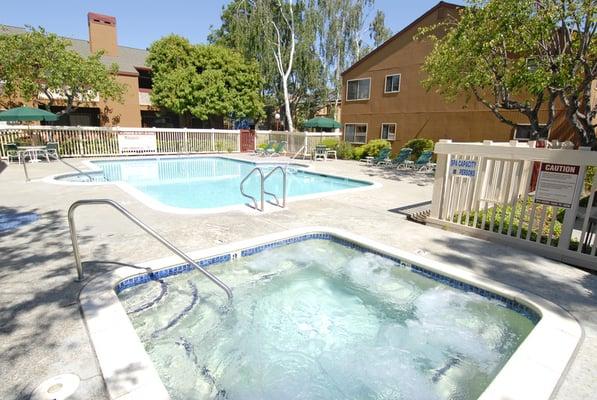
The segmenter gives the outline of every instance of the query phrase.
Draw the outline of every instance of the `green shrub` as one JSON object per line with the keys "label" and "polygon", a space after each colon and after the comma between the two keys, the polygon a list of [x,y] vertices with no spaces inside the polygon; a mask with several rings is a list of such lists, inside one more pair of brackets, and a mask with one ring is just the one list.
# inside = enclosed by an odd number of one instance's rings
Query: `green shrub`
{"label": "green shrub", "polygon": [[404,146],[406,148],[410,148],[413,150],[411,156],[412,160],[418,158],[424,151],[429,150],[433,150],[434,144],[431,139],[419,138],[421,139],[413,139],[408,141]]}
{"label": "green shrub", "polygon": [[353,149],[353,157],[355,160],[359,160],[365,157],[366,155],[366,150],[365,145],[363,145]]}
{"label": "green shrub", "polygon": [[332,149],[336,149],[339,143],[339,141],[338,139],[330,138],[326,138],[321,141],[321,144],[326,146],[328,148]]}
{"label": "green shrub", "polygon": [[263,143],[257,146],[260,149],[265,149],[269,146],[268,145],[267,143]]}
{"label": "green shrub", "polygon": [[584,188],[587,192],[591,190],[591,187],[592,183],[597,167],[593,166],[588,166],[586,172],[584,182]]}
{"label": "green shrub", "polygon": [[337,153],[337,157],[340,159],[352,159],[353,157],[353,148],[351,144],[346,142],[339,142],[337,145],[336,149]]}

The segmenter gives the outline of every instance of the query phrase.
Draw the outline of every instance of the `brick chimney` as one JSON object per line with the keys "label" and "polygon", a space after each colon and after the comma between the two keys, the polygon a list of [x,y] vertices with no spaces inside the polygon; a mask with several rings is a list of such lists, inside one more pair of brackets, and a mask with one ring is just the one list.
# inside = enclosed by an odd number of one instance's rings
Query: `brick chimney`
{"label": "brick chimney", "polygon": [[104,15],[90,12],[88,15],[89,41],[91,53],[103,50],[105,55],[112,56],[118,56],[118,50],[116,24],[116,18],[111,16]]}

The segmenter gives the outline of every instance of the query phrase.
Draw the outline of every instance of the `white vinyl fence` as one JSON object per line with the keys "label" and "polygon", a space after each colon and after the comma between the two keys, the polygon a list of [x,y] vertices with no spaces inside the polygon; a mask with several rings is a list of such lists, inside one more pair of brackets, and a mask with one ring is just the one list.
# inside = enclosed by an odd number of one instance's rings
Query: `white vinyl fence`
{"label": "white vinyl fence", "polygon": [[[8,126],[0,128],[0,156],[6,157],[3,144],[31,142],[38,144],[44,144],[51,141],[59,142],[60,154],[65,157],[112,156],[127,154],[173,154],[227,152],[240,152],[240,130],[198,129],[103,127],[35,126]],[[272,141],[280,142],[284,141],[288,142],[286,151],[290,153],[305,152],[310,152],[323,140],[328,138],[341,139],[341,132],[295,132],[291,133],[286,131],[256,131],[255,146]],[[155,136],[155,147],[151,150],[125,151],[119,145],[119,136]]]}
{"label": "white vinyl fence", "polygon": [[[100,156],[110,156],[126,154],[170,154],[220,152],[240,152],[240,130],[151,128],[99,127],[17,126],[0,127],[0,153],[2,157],[6,156],[3,144],[18,143],[31,140],[35,143],[41,144],[53,141],[58,142],[61,155],[67,157]],[[119,146],[119,136],[144,136],[155,136],[155,146],[152,150],[128,152],[123,152]]]}
{"label": "white vinyl fence", "polygon": [[594,172],[597,165],[597,152],[585,150],[541,149],[513,141],[509,143],[453,143],[448,140],[441,140],[435,147],[437,161],[430,222],[439,225],[489,239],[499,239],[509,244],[525,248],[547,257],[597,270],[597,206],[593,206],[597,189],[597,176]]}
{"label": "white vinyl fence", "polygon": [[285,141],[288,143],[287,148],[288,153],[309,153],[314,150],[316,145],[327,139],[334,139],[339,140],[343,137],[341,132],[295,132],[291,133],[287,131],[274,131],[256,130],[256,146],[257,146],[274,141],[278,142]]}

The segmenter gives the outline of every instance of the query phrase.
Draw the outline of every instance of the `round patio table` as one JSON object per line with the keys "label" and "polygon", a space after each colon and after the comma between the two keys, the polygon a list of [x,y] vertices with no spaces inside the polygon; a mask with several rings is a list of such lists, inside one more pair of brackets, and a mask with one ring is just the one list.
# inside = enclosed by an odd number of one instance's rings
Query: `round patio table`
{"label": "round patio table", "polygon": [[39,157],[40,153],[45,153],[47,147],[43,146],[18,146],[17,148],[23,158],[23,162],[25,162],[24,157],[27,153],[28,154],[30,159],[29,162],[31,163],[40,162]]}

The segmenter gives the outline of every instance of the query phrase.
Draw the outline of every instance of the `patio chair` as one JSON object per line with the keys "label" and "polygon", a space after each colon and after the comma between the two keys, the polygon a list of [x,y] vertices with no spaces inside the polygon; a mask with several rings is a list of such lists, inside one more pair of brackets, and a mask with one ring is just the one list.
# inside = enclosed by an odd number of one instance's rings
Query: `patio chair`
{"label": "patio chair", "polygon": [[45,147],[45,153],[46,159],[49,163],[51,157],[57,160],[60,158],[59,153],[59,143],[57,142],[48,142]]}
{"label": "patio chair", "polygon": [[15,160],[15,158],[19,164],[21,161],[21,154],[18,150],[18,148],[17,144],[13,143],[9,143],[7,144],[3,144],[4,153],[6,154],[8,163],[10,164],[11,160]]}
{"label": "patio chair", "polygon": [[286,153],[285,147],[286,147],[287,142],[285,141],[281,141],[273,147],[272,151],[269,154],[270,157],[274,157],[282,155]]}
{"label": "patio chair", "polygon": [[408,160],[412,153],[412,149],[408,148],[402,148],[399,152],[394,159],[387,159],[382,161],[378,163],[378,166],[381,166],[385,168],[397,167],[403,164]]}
{"label": "patio chair", "polygon": [[375,165],[383,161],[387,160],[391,152],[391,148],[382,148],[376,157],[367,157],[363,159],[360,160],[360,162],[364,162],[368,165]]}
{"label": "patio chair", "polygon": [[323,161],[327,161],[327,147],[324,145],[316,145],[313,160],[316,161],[319,157],[319,159],[323,159]]}
{"label": "patio chair", "polygon": [[268,145],[260,151],[258,155],[262,156],[262,157],[270,155],[273,151],[274,145],[277,143],[274,141],[270,141],[266,144]]}
{"label": "patio chair", "polygon": [[427,150],[422,152],[422,153],[416,161],[407,160],[401,167],[399,164],[398,169],[401,170],[407,170],[409,169],[414,171],[423,172],[428,172],[433,170],[435,166],[433,163],[430,163],[433,153],[431,150]]}

